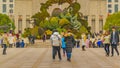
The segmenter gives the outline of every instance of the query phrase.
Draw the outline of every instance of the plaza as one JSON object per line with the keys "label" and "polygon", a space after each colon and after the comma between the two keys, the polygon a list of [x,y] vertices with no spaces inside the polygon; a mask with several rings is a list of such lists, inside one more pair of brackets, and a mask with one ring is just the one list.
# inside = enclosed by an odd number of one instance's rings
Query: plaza
{"label": "plaza", "polygon": [[[8,48],[7,51],[7,55],[2,55],[2,47],[0,50],[0,68],[120,68],[120,56],[117,56],[115,52],[115,55],[112,57],[107,57],[106,58],[105,53],[103,48],[86,48],[86,51],[82,51],[81,48],[74,48],[73,50],[71,62],[68,62],[66,58],[62,56],[62,60],[60,62],[57,56],[56,57],[55,61],[53,61],[52,56],[52,49],[49,43],[49,45],[43,45],[39,44],[38,46],[40,46],[39,48],[35,48],[31,47],[27,48]],[[62,54],[62,50],[61,48],[61,52]],[[45,44],[44,42],[43,44]],[[46,44],[48,44],[47,42]]]}

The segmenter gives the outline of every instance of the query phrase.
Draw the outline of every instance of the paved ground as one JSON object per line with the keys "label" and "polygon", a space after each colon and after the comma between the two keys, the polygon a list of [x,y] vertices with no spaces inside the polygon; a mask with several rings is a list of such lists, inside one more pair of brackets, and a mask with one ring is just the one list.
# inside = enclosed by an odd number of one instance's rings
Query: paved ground
{"label": "paved ground", "polygon": [[82,51],[80,50],[82,49],[78,48],[73,49],[72,60],[71,62],[66,61],[66,57],[64,57],[63,56],[62,61],[57,60],[59,59],[58,58],[57,56],[55,61],[53,61],[51,55],[52,57],[51,52],[51,48],[17,48],[19,49],[15,48],[8,48],[7,53],[7,55],[2,55],[1,52],[2,54],[2,49],[0,49],[0,68],[120,68],[120,56],[115,55],[114,57],[106,57],[104,53],[104,50],[102,48],[98,48],[92,49],[94,48],[86,49],[88,51]]}

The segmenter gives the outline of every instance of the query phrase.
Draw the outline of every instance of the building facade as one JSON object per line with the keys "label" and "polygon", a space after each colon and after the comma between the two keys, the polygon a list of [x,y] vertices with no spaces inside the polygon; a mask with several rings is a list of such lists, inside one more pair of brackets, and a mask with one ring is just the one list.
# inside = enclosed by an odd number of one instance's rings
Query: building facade
{"label": "building facade", "polygon": [[[107,0],[76,0],[80,3],[81,7],[80,12],[82,12],[84,16],[84,20],[85,18],[88,22],[89,26],[91,26],[91,30],[94,34],[94,32],[99,32],[103,30],[103,26],[105,23],[105,22],[107,15],[108,12],[107,11],[108,7],[106,6],[109,4]],[[11,16],[14,18],[16,28],[15,32],[17,33],[20,32],[24,32],[24,29],[32,26],[33,20],[32,22],[31,16],[38,12],[39,12],[40,8],[40,3],[43,3],[47,1],[48,0],[17,0],[13,1],[13,10],[14,8],[13,13],[14,15]],[[58,4],[54,4],[51,6],[50,6],[48,10],[51,15],[53,9],[55,8],[59,8],[58,7],[62,9],[67,6],[69,5],[66,3],[60,6]],[[8,8],[6,11],[9,16],[10,13],[8,12],[10,12]],[[9,3],[10,0],[5,0],[8,1],[5,3],[8,4],[6,3],[10,4],[12,3],[11,2]],[[1,7],[0,8],[1,10],[3,5],[4,7],[4,3],[2,2],[1,2],[0,3],[2,3],[2,7],[0,4]],[[3,10],[5,13],[5,10],[4,8],[1,12],[0,10],[0,14]],[[117,9],[116,10],[117,12]]]}
{"label": "building facade", "polygon": [[82,12],[84,16],[84,20],[85,18],[88,22],[89,26],[91,26],[91,32],[93,33],[97,33],[103,31],[103,26],[105,23],[107,15],[106,8],[107,10],[106,6],[107,4],[107,0],[80,0],[78,1],[81,5],[81,9],[80,12]]}
{"label": "building facade", "polygon": [[110,14],[120,11],[120,0],[107,0],[107,13]]}
{"label": "building facade", "polygon": [[6,15],[10,16],[14,15],[14,0],[0,0],[0,13],[4,14],[8,14]]}

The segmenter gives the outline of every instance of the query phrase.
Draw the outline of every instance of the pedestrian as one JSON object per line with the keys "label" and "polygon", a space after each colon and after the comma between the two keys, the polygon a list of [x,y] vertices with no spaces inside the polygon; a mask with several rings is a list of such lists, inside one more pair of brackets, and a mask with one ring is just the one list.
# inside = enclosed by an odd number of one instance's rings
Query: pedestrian
{"label": "pedestrian", "polygon": [[2,47],[3,49],[2,43],[3,41],[2,34],[0,34],[0,47]]}
{"label": "pedestrian", "polygon": [[46,33],[44,33],[42,37],[43,42],[47,41],[46,40],[46,36],[47,38]]}
{"label": "pedestrian", "polygon": [[104,47],[106,54],[106,56],[109,56],[110,50],[109,51],[110,41],[110,36],[108,31],[106,31],[103,38]]}
{"label": "pedestrian", "polygon": [[112,27],[111,38],[110,36],[111,49],[112,50],[111,53],[112,53],[111,57],[114,56],[114,48],[115,50],[116,51],[118,56],[119,56],[119,52],[117,47],[119,44],[119,35],[118,30],[117,32],[115,27]]}
{"label": "pedestrian", "polygon": [[75,40],[71,32],[69,30],[65,37],[66,47],[67,59],[67,61],[71,62],[72,49],[75,44]]}
{"label": "pedestrian", "polygon": [[20,48],[20,41],[21,40],[17,39],[16,44],[16,48]]}
{"label": "pedestrian", "polygon": [[88,36],[85,42],[86,44],[86,48],[89,48],[89,42],[90,42],[88,38]]}
{"label": "pedestrian", "polygon": [[32,44],[35,44],[35,37],[32,33],[31,40]]}
{"label": "pedestrian", "polygon": [[9,48],[12,48],[14,43],[14,36],[13,38],[12,34],[9,34],[8,40],[9,42]]}
{"label": "pedestrian", "polygon": [[52,49],[53,53],[52,51],[53,54],[51,55],[53,56],[53,60],[55,60],[55,57],[58,51],[58,56],[60,61],[62,59],[61,56],[60,47],[61,49],[61,37],[58,31],[56,29],[51,36],[50,38],[52,46],[53,51]]}
{"label": "pedestrian", "polygon": [[29,44],[33,44],[31,42],[31,35],[32,34],[28,35]]}
{"label": "pedestrian", "polygon": [[78,38],[76,41],[76,47],[79,48],[80,46],[80,40]]}
{"label": "pedestrian", "polygon": [[64,33],[63,32],[61,40],[62,44],[62,46],[61,46],[63,50],[63,55],[65,58],[66,49],[66,45]]}
{"label": "pedestrian", "polygon": [[8,54],[6,52],[8,44],[9,46],[8,39],[6,32],[5,32],[3,36],[3,43],[2,41],[3,49],[3,55],[4,55]]}
{"label": "pedestrian", "polygon": [[86,41],[86,36],[84,32],[81,37],[82,37],[81,42],[82,40],[82,51],[85,51]]}
{"label": "pedestrian", "polygon": [[97,42],[98,47],[100,48],[102,46],[102,42],[100,38],[99,38]]}
{"label": "pedestrian", "polygon": [[21,48],[24,48],[25,44],[23,39],[20,44]]}

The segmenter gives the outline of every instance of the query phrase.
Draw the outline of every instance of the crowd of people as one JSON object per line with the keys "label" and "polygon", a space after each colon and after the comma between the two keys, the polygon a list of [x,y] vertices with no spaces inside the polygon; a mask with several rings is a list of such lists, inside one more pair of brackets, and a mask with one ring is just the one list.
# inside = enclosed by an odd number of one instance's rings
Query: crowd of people
{"label": "crowd of people", "polygon": [[[105,56],[109,56],[111,51],[111,57],[114,56],[114,48],[116,52],[119,57],[118,45],[120,44],[119,41],[119,34],[115,27],[113,27],[112,30],[112,32],[106,31],[102,34],[97,34],[93,36],[88,35],[90,34],[86,35],[87,34],[83,33],[82,32],[81,39],[75,39],[73,34],[69,31],[68,32],[64,32],[61,34],[58,33],[60,32],[54,31],[50,38],[52,47],[53,48],[52,52],[53,50],[52,54],[53,52],[53,60],[55,60],[55,57],[58,51],[58,56],[60,61],[62,59],[60,51],[60,48],[64,49],[63,50],[63,56],[67,55],[65,56],[67,56],[67,60],[70,61],[71,61],[71,58],[72,48],[80,48],[81,46],[82,50],[82,51],[86,51],[85,47],[86,48],[104,48],[105,52]],[[110,48],[111,46],[111,50]]]}
{"label": "crowd of people", "polygon": [[19,37],[17,36],[19,35],[12,35],[14,34],[4,32],[3,34],[0,34],[0,47],[4,48],[3,49],[3,55],[6,55],[7,54],[6,51],[7,48],[24,48],[25,46],[25,44],[24,39],[23,39]]}

